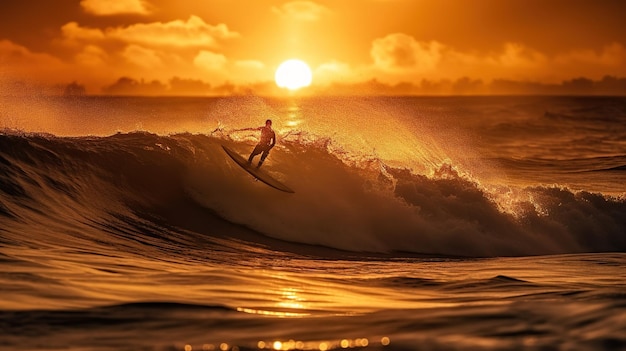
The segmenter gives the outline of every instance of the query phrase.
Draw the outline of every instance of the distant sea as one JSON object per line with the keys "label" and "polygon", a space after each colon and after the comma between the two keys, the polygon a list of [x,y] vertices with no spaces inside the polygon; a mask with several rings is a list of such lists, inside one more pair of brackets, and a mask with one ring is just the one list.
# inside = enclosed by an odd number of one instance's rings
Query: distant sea
{"label": "distant sea", "polygon": [[[626,98],[513,96],[483,97],[292,97],[284,99],[256,97],[0,97],[0,349],[5,350],[450,350],[626,350]],[[259,138],[259,131],[248,129],[261,126],[271,118],[279,141],[262,168],[296,192],[282,193],[256,180],[234,163],[220,148],[224,144],[247,158]]]}

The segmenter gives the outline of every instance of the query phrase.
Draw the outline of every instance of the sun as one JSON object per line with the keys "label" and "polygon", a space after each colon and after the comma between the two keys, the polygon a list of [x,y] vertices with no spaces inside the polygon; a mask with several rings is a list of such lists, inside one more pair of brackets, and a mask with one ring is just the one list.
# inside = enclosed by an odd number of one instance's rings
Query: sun
{"label": "sun", "polygon": [[312,73],[310,68],[304,61],[296,59],[291,59],[281,63],[275,73],[275,82],[279,87],[288,89],[293,91],[310,85],[312,81]]}

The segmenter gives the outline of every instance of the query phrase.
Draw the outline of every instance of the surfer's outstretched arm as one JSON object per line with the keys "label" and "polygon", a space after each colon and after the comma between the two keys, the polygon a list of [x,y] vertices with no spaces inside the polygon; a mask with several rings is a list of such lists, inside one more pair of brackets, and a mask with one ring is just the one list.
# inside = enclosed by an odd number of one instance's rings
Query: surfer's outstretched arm
{"label": "surfer's outstretched arm", "polygon": [[261,129],[264,127],[254,127],[252,128],[248,128],[236,129],[231,132],[249,131],[256,131]]}

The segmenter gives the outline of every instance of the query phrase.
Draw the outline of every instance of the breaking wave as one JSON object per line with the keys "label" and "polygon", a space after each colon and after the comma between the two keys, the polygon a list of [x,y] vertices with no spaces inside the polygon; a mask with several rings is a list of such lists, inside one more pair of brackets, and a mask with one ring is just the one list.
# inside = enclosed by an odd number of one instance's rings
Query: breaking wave
{"label": "breaking wave", "polygon": [[0,135],[0,230],[4,244],[50,247],[62,246],[108,254],[121,250],[139,255],[181,255],[189,257],[202,250],[287,250],[305,254],[323,248],[351,254],[372,253],[402,256],[408,254],[478,257],[626,251],[626,202],[624,198],[582,191],[574,191],[554,185],[514,189],[498,184],[482,184],[452,164],[441,163],[428,174],[417,174],[408,168],[390,167],[374,157],[344,153],[329,140],[302,135],[285,139],[274,149],[265,167],[268,172],[294,189],[296,194],[283,193],[255,181],[230,160],[220,146],[226,145],[242,154],[248,154],[254,144],[225,134],[212,136],[188,134],[164,136],[147,133],[118,134],[106,137],[62,137],[6,132]]}

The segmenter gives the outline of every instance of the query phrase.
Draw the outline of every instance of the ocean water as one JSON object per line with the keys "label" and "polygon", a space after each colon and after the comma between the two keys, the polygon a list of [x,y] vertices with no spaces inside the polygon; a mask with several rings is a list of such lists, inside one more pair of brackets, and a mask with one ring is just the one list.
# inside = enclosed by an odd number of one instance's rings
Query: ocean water
{"label": "ocean water", "polygon": [[[248,96],[223,98],[55,97],[0,97],[0,317],[0,349],[5,350],[493,350],[626,350],[626,97],[296,97],[277,99]],[[242,129],[261,126],[271,117],[279,141],[262,167],[295,190],[294,194],[283,193],[257,181],[231,161],[220,146],[225,145],[247,157],[258,139],[258,132]]]}

